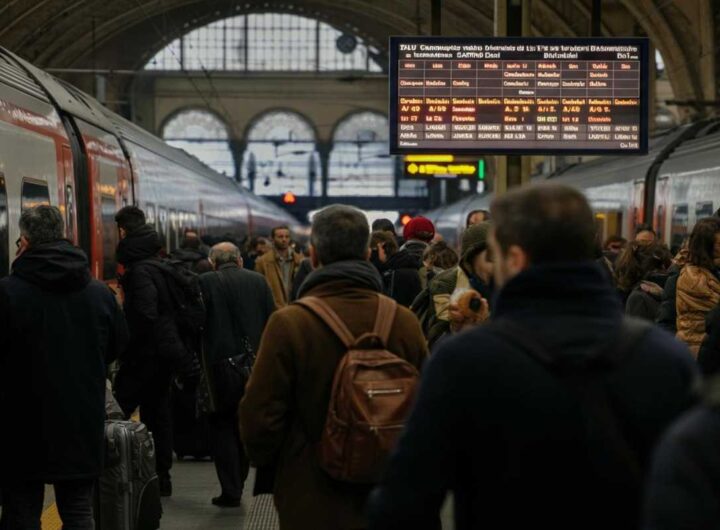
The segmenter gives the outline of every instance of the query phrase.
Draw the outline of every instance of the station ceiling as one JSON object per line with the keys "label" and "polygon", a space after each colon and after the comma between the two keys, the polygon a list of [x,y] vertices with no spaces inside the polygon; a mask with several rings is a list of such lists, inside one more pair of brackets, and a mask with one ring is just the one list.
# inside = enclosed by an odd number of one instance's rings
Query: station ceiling
{"label": "station ceiling", "polygon": [[[337,27],[360,35],[381,49],[385,47],[388,35],[430,33],[430,0],[294,0],[289,1],[185,0],[6,0],[0,4],[0,44],[44,68],[87,68],[138,69],[150,57],[174,38],[210,22],[241,13],[274,11],[294,13],[322,19]],[[603,32],[606,36],[647,34],[660,50],[670,71],[676,97],[695,97],[702,93],[702,77],[695,54],[700,56],[716,46],[712,36],[713,10],[720,10],[711,0],[603,0]],[[587,36],[590,28],[591,0],[532,0],[532,33],[537,36]],[[494,0],[444,0],[442,26],[444,35],[492,35]],[[703,29],[709,22],[710,43]]]}

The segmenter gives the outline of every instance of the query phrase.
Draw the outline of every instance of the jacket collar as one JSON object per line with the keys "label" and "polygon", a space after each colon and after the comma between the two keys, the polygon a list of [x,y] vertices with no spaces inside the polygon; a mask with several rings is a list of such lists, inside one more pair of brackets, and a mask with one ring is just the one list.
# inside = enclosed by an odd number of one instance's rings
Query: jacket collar
{"label": "jacket collar", "polygon": [[[298,293],[298,297],[301,297],[312,292],[326,284],[337,282],[342,282],[345,286],[363,289],[367,289],[378,292],[382,292],[382,279],[377,270],[370,262],[361,260],[343,260],[320,268],[310,273],[301,286]],[[343,290],[337,290],[340,294]]]}

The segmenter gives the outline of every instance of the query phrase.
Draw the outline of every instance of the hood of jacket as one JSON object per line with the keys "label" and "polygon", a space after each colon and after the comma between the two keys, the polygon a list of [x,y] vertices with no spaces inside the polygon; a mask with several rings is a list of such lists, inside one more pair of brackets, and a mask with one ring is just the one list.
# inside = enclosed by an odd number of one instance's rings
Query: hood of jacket
{"label": "hood of jacket", "polygon": [[408,248],[407,243],[404,247],[388,258],[384,265],[383,269],[386,270],[413,269],[418,270],[423,266],[422,253],[418,254],[416,247]]}
{"label": "hood of jacket", "polygon": [[136,262],[156,256],[162,247],[158,234],[152,226],[148,224],[129,234],[122,240],[118,244],[116,256],[119,263],[126,266]]}
{"label": "hood of jacket", "polygon": [[31,247],[27,250],[12,263],[12,274],[47,291],[56,292],[70,292],[82,290],[91,281],[88,259],[83,251],[64,239]]}
{"label": "hood of jacket", "polygon": [[492,315],[493,319],[508,317],[527,329],[529,334],[538,339],[550,354],[561,351],[563,355],[583,357],[589,353],[588,346],[605,343],[614,338],[614,333],[623,316],[622,305],[607,277],[597,263],[591,261],[533,266],[512,279],[497,292]]}
{"label": "hood of jacket", "polygon": [[413,239],[406,242],[402,246],[399,250],[402,252],[407,252],[415,258],[419,264],[417,268],[421,267],[423,263],[423,258],[425,250],[430,246],[422,241]]}
{"label": "hood of jacket", "polygon": [[180,248],[172,253],[172,258],[185,262],[194,263],[203,259],[207,259],[207,254],[199,249],[184,248]]}
{"label": "hood of jacket", "polygon": [[303,296],[315,288],[330,282],[342,282],[354,287],[369,289],[378,292],[382,292],[383,288],[382,279],[376,268],[369,261],[359,260],[344,260],[320,267],[309,274],[302,284],[298,292],[298,298]]}

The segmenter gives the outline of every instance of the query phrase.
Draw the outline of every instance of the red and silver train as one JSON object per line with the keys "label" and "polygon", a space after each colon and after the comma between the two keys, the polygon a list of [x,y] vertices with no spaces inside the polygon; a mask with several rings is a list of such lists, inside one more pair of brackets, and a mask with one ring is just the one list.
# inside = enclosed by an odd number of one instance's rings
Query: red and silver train
{"label": "red and silver train", "polygon": [[[709,120],[679,127],[651,138],[648,154],[643,156],[609,156],[574,165],[554,174],[538,177],[535,181],[546,180],[572,185],[585,193],[594,211],[599,233],[604,239],[611,235],[620,235],[631,240],[639,224],[651,224],[661,239],[672,248],[677,248],[692,229],[697,220],[712,215],[720,206],[720,120]],[[488,209],[493,196],[489,193],[467,198],[426,213],[447,241],[458,244],[468,212],[477,209]]]}
{"label": "red and silver train", "polygon": [[185,152],[171,147],[139,127],[109,111],[91,97],[55,78],[0,47],[0,277],[7,275],[16,250],[9,244],[18,238],[18,219],[23,209],[42,203],[49,203],[59,207],[65,218],[68,238],[83,248],[88,254],[93,275],[99,279],[112,280],[116,274],[115,252],[117,232],[113,219],[116,211],[124,205],[137,204],[145,211],[149,222],[154,223],[169,250],[176,248],[185,229],[195,229],[201,234],[214,235],[231,234],[236,237],[248,235],[267,235],[271,227],[282,223],[298,230],[298,222],[277,206],[252,194],[230,179],[215,172]]}

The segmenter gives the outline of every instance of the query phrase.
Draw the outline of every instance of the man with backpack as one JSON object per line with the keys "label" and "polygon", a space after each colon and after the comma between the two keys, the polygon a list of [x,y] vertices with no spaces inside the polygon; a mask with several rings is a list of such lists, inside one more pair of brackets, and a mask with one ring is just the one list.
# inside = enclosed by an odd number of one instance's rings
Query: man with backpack
{"label": "man with backpack", "polygon": [[[315,269],[303,283],[298,301],[274,313],[268,323],[252,374],[240,407],[240,431],[248,456],[258,465],[277,464],[273,496],[282,529],[344,530],[366,528],[365,507],[367,497],[384,464],[383,458],[393,446],[408,413],[418,370],[427,355],[426,345],[416,318],[410,311],[382,295],[382,281],[377,271],[369,262],[369,228],[364,213],[349,206],[333,205],[322,210],[313,217],[311,240],[311,258]],[[355,441],[351,449],[346,442],[350,437]],[[337,449],[344,446],[349,448],[345,454]]]}
{"label": "man with backpack", "polygon": [[641,321],[625,320],[619,300],[599,265],[595,261],[595,218],[583,194],[566,186],[550,184],[520,189],[494,199],[491,209],[493,224],[489,239],[496,285],[501,288],[495,300],[491,321],[442,342],[426,367],[416,405],[382,483],[370,501],[371,529],[433,528],[447,491],[453,491],[455,527],[460,530],[479,528],[628,529],[638,528],[644,478],[653,446],[671,422],[693,403],[697,370],[687,348],[665,332]]}
{"label": "man with backpack", "polygon": [[[118,262],[125,268],[120,280],[124,299],[123,305],[130,333],[130,343],[120,359],[121,363],[115,382],[115,393],[118,402],[128,418],[139,406],[141,418],[153,435],[156,448],[156,465],[161,495],[171,496],[172,488],[169,472],[172,466],[172,424],[170,408],[170,388],[174,373],[187,374],[194,370],[195,362],[193,348],[190,343],[196,340],[195,333],[203,324],[203,310],[197,306],[183,290],[196,276],[181,265],[176,268],[158,256],[162,246],[157,233],[151,225],[146,224],[144,212],[135,206],[127,206],[118,211],[115,218],[120,238],[116,253]],[[189,281],[183,275],[192,276]],[[199,294],[199,285],[195,287]],[[180,311],[181,306],[187,310]]]}

